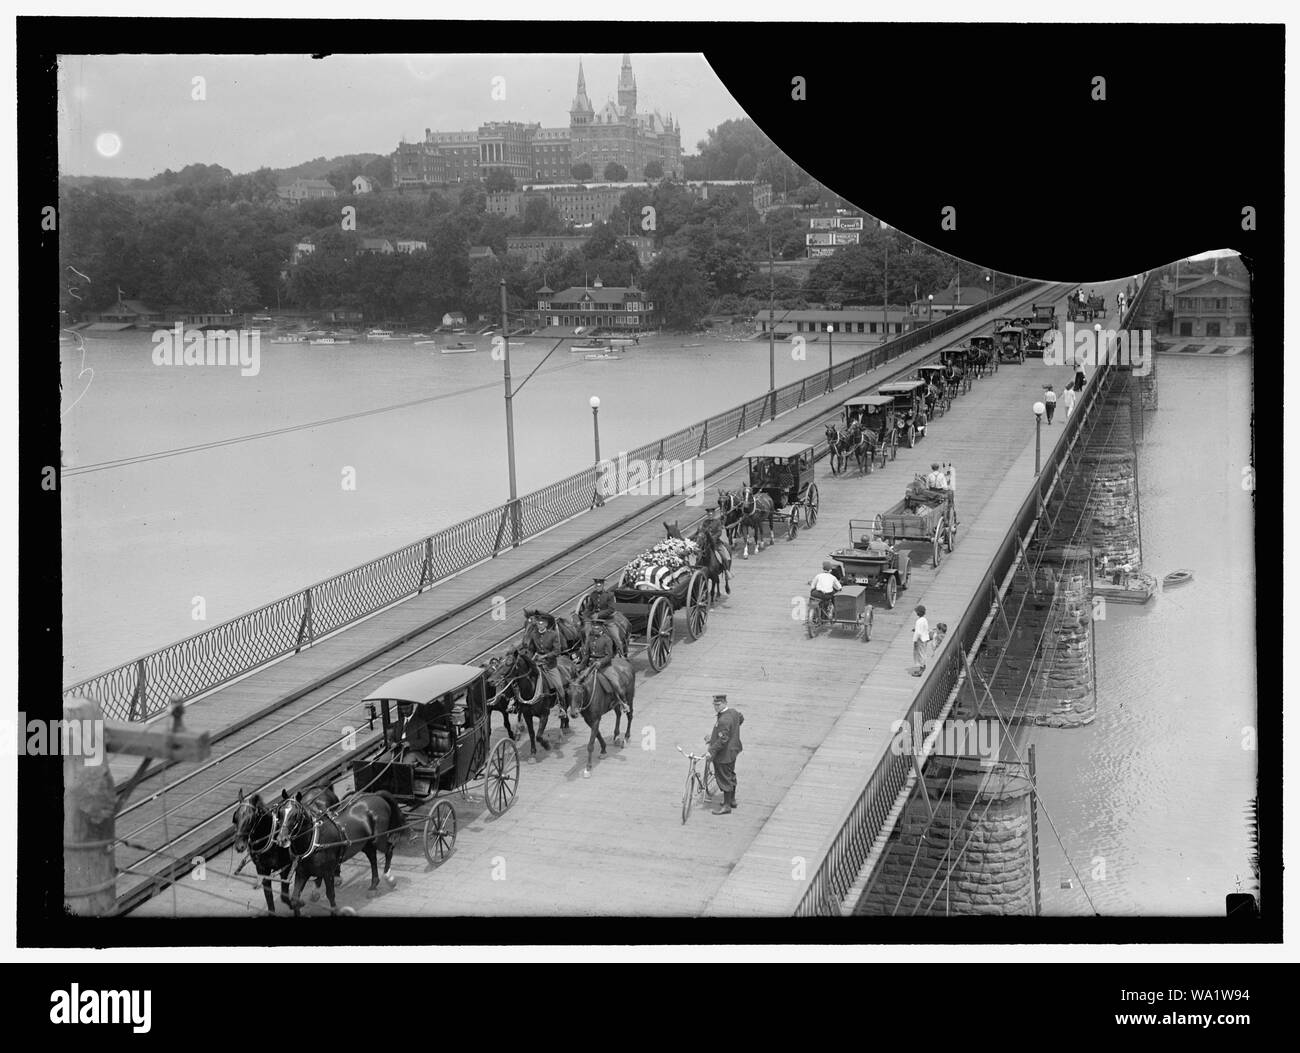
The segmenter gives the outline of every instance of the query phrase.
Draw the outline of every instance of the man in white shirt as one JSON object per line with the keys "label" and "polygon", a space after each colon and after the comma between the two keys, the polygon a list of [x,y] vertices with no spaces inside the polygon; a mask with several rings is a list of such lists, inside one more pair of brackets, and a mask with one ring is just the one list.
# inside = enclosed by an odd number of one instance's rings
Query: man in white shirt
{"label": "man in white shirt", "polygon": [[1047,422],[1050,426],[1052,423],[1053,417],[1057,402],[1057,396],[1052,385],[1048,383],[1045,387],[1043,400],[1045,405]]}
{"label": "man in white shirt", "polygon": [[1068,419],[1074,407],[1076,400],[1076,393],[1073,384],[1068,384],[1065,390],[1063,401],[1065,409],[1065,418]]}
{"label": "man in white shirt", "polygon": [[928,657],[929,650],[930,630],[926,616],[926,609],[924,605],[916,605],[915,611],[917,618],[914,628],[913,641],[915,667],[912,671],[912,675],[918,677],[923,675]]}
{"label": "man in white shirt", "polygon": [[826,560],[821,571],[810,582],[812,598],[823,605],[833,597],[834,593],[840,591],[842,587],[841,583],[832,572],[833,564]]}
{"label": "man in white shirt", "polygon": [[947,475],[941,468],[939,462],[932,462],[931,471],[927,477],[927,486],[932,489],[944,490],[948,489]]}

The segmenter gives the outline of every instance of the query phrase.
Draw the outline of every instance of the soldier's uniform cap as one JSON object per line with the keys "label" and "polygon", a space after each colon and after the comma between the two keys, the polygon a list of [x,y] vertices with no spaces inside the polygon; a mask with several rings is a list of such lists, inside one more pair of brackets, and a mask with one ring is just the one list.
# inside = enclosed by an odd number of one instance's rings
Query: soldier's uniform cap
{"label": "soldier's uniform cap", "polygon": [[728,697],[724,694],[716,694],[712,697],[714,702],[726,702]]}

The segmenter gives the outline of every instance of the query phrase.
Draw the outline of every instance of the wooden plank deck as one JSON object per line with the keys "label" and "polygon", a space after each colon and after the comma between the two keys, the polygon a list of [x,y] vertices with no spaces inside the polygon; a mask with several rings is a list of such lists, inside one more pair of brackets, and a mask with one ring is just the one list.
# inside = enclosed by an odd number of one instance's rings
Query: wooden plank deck
{"label": "wooden plank deck", "polygon": [[[929,437],[873,476],[834,478],[818,463],[823,512],[818,526],[734,565],[733,594],[715,607],[703,639],[675,647],[673,662],[659,675],[638,677],[634,734],[627,747],[614,747],[607,719],[608,752],[584,780],[585,726],[534,761],[524,757],[519,800],[507,814],[493,820],[480,801],[452,798],[462,825],[456,852],[437,872],[429,872],[418,844],[403,845],[394,862],[398,888],[367,899],[360,864],[348,863],[341,902],[373,915],[464,914],[789,915],[802,893],[797,856],[812,876],[821,850],[888,740],[888,725],[905,711],[922,680],[909,676],[911,607],[925,601],[934,621],[956,622],[1032,481],[1033,424],[1029,409],[1047,378],[1063,382],[1063,373],[1033,360],[978,382],[931,426]],[[878,608],[873,639],[865,644],[841,633],[810,642],[790,613],[826,554],[844,544],[847,520],[893,505],[911,477],[937,459],[958,466],[960,527],[957,548],[935,573],[919,546],[911,585],[892,612]],[[679,812],[686,765],[673,746],[697,749],[712,723],[711,694],[724,690],[746,715],[737,812],[718,818],[701,808],[684,827]],[[174,896],[182,915],[261,912],[261,891],[219,876],[226,863],[216,860],[203,884],[185,879]],[[171,914],[170,891],[137,913]],[[806,417],[811,429],[828,415],[825,401]],[[1045,447],[1061,433],[1043,427]]]}

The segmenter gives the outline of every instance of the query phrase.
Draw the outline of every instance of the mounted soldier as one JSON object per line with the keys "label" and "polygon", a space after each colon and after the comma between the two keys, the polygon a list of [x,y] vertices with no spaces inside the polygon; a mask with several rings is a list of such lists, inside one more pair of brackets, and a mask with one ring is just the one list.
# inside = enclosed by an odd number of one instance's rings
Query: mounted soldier
{"label": "mounted soldier", "polygon": [[530,610],[525,612],[527,623],[522,649],[531,655],[541,676],[547,685],[553,701],[563,707],[566,703],[565,682],[558,666],[558,660],[566,651],[564,639],[556,626],[554,616],[539,610]]}
{"label": "mounted soldier", "polygon": [[606,588],[605,577],[594,577],[593,585],[581,602],[577,613],[580,620],[589,618],[594,621],[606,621],[614,614],[616,599],[613,590]]}
{"label": "mounted soldier", "polygon": [[[616,706],[620,712],[627,712],[627,703],[618,679],[608,674],[609,667],[618,654],[618,650],[607,629],[607,623],[597,620],[592,623],[592,632],[580,652],[578,678],[600,678],[602,685],[616,700]],[[592,683],[587,682],[587,697],[592,698]]]}

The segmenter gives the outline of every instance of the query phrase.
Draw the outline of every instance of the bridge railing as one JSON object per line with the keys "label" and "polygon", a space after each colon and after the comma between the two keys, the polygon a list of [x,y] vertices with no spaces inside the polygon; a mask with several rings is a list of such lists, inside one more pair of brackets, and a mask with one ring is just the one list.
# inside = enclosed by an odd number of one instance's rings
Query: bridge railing
{"label": "bridge railing", "polygon": [[[97,700],[109,719],[138,720],[166,711],[174,700],[189,700],[320,641],[325,636],[419,593],[439,581],[502,553],[590,508],[599,480],[595,465],[519,498],[516,505],[502,504],[295,593],[66,688],[64,698],[79,695]],[[830,392],[1030,290],[1034,283],[1022,282],[981,303],[919,327],[822,370],[625,453],[629,460],[689,460]]]}
{"label": "bridge railing", "polygon": [[[1110,364],[1096,366],[1076,407],[1065,423],[1065,439],[1057,444],[1043,464],[1036,487],[1027,496],[988,569],[972,603],[933,661],[913,703],[902,717],[908,727],[924,726],[925,721],[937,719],[963,671],[963,652],[972,657],[981,642],[979,636],[996,594],[996,584],[1003,579],[1019,551],[1020,541],[1061,478],[1061,464],[1096,410],[1096,403],[1109,385]],[[795,912],[796,916],[840,916],[842,901],[860,873],[915,769],[913,756],[887,751],[866,779],[862,789],[849,806],[836,833],[832,836]],[[1126,311],[1120,326],[1127,326],[1143,300],[1149,281]]]}

